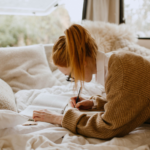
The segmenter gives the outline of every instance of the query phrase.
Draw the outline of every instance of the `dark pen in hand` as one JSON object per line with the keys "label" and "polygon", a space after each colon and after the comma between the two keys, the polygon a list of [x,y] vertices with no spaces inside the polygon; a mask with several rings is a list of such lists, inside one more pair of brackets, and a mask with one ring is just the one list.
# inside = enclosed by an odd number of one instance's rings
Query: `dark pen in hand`
{"label": "dark pen in hand", "polygon": [[80,87],[78,95],[76,101],[77,104],[78,102],[81,89],[81,87]]}

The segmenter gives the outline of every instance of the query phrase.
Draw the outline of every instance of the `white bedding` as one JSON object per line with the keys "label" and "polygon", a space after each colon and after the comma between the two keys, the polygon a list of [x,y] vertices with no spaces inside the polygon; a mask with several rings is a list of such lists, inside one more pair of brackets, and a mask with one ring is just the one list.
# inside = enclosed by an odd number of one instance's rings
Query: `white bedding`
{"label": "white bedding", "polygon": [[[57,95],[68,96],[72,97],[77,95],[77,91],[73,91],[73,83],[67,82],[65,82],[66,76],[65,76],[58,70],[52,73],[54,74],[59,82],[60,83],[63,85],[59,86],[54,86],[51,88],[46,88],[39,90],[40,89],[26,90],[21,90],[15,94],[16,99],[17,103],[18,111],[20,112],[25,109],[28,105],[30,105],[37,96],[42,93],[48,93]],[[100,94],[104,96],[105,96],[104,89],[105,88],[101,85],[95,84],[94,79],[93,77],[93,81],[90,83],[85,83],[85,85],[81,92],[81,96],[84,96],[89,97],[93,95]]]}
{"label": "white bedding", "polygon": [[[51,123],[38,122],[38,125],[34,126],[26,126],[18,125],[14,127],[0,130],[0,149],[11,150],[11,149],[16,150],[32,150],[30,149],[43,150],[101,150],[99,149],[106,150],[150,150],[150,125],[144,124],[133,131],[129,134],[124,137],[118,138],[114,138],[110,140],[102,140],[91,138],[87,138],[80,135],[76,135],[72,133],[66,129],[58,126],[50,124]],[[21,90],[15,94],[16,99],[19,112],[25,109],[34,99],[37,96],[41,93],[51,93],[59,95],[66,95],[73,96],[78,94],[72,91],[73,85],[70,83],[66,83],[65,85],[59,86],[54,86],[51,88],[47,88],[40,90]],[[91,95],[100,94],[105,95],[103,86],[95,84],[94,82],[85,85],[85,87],[82,91],[81,96],[86,96],[90,97]],[[65,78],[59,71],[54,72],[54,73],[58,80],[64,82]]]}
{"label": "white bedding", "polygon": [[[0,129],[0,150],[34,150],[32,149],[41,150],[107,150],[150,150],[150,124],[144,124],[136,129],[125,136],[120,138],[114,138],[110,140],[102,140],[91,138],[87,138],[80,135],[76,135],[72,133],[66,129],[49,123],[40,122],[35,126],[27,126],[17,125],[10,128]],[[68,96],[72,96],[77,95],[77,92],[72,92],[73,86],[71,83],[67,83],[65,80],[66,77],[59,72],[59,70],[54,71],[52,76],[52,71],[57,68],[50,63],[48,67],[48,63],[44,54],[44,49],[36,46],[26,47],[0,49],[3,54],[0,58],[0,63],[6,65],[1,65],[0,72],[1,76],[13,89],[15,93],[15,97],[17,102],[18,111],[20,112],[24,110],[27,106],[31,104],[34,99],[41,93],[47,93]],[[127,29],[123,27],[125,30],[119,31],[118,33],[117,26],[111,28],[110,24],[110,34],[102,34],[109,30],[107,28],[101,32],[96,31],[101,30],[98,22],[95,22],[96,26],[89,22],[89,26],[86,27],[96,40],[98,46],[101,51],[109,52],[121,48],[124,50],[135,52],[143,56],[150,56],[150,52],[148,49],[139,46],[135,44],[136,37]],[[81,96],[89,97],[93,95],[99,94],[105,96],[104,89],[101,85],[97,85],[93,82],[88,84],[87,83],[81,93]],[[50,53],[49,49],[47,47],[46,53]],[[50,55],[48,54],[47,57],[48,61]],[[16,69],[16,65],[17,67],[22,69]],[[28,90],[21,90],[23,89],[30,89]],[[100,27],[105,28],[103,25]]]}
{"label": "white bedding", "polygon": [[43,150],[101,150],[99,149],[106,150],[149,150],[150,148],[150,125],[145,124],[137,128],[128,135],[124,137],[120,138],[114,138],[111,140],[101,140],[92,138],[88,138],[78,135],[73,134],[67,130],[61,127],[58,127],[48,123],[44,123],[40,122],[37,126],[31,126],[33,127],[27,126],[17,125],[16,127],[5,129],[0,131],[0,149],[11,150],[9,149],[20,150],[32,150],[30,149]]}

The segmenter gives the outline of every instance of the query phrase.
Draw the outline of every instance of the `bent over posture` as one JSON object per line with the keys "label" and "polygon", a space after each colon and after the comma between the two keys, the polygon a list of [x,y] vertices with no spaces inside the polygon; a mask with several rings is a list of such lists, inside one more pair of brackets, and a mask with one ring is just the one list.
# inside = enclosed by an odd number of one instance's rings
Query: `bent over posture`
{"label": "bent over posture", "polygon": [[57,65],[59,70],[66,75],[75,79],[75,88],[77,85],[77,81],[81,81],[81,86],[85,80],[85,82],[90,82],[93,74],[96,74],[96,81],[101,84],[105,86],[106,98],[106,102],[103,101],[103,97],[99,95],[95,96],[90,99],[82,99],[81,97],[79,101],[76,105],[75,98],[71,98],[70,105],[73,107],[85,109],[91,109],[95,106],[97,110],[104,110],[104,112],[100,112],[91,116],[89,116],[73,108],[68,110],[63,116],[54,112],[48,111],[44,112],[45,115],[43,115],[43,111],[38,112],[34,112],[33,118],[37,121],[44,121],[52,123],[57,123],[68,129],[74,133],[80,134],[89,137],[104,139],[110,139],[114,137],[120,137],[125,135],[148,120],[150,116],[150,61],[147,59],[141,56],[131,52],[121,51],[116,51],[104,54],[106,53],[98,51],[98,48],[93,38],[89,34],[86,29],[79,25],[75,24],[65,31],[65,36],[61,36],[55,44],[53,48],[52,56],[54,64]]}

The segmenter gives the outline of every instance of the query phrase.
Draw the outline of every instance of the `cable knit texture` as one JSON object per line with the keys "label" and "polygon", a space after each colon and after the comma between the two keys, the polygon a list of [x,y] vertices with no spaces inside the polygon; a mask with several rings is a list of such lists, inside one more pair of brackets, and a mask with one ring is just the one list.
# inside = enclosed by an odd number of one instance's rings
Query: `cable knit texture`
{"label": "cable knit texture", "polygon": [[15,102],[15,97],[13,92],[11,88],[7,83],[0,79],[0,109],[6,109],[8,110],[17,111],[17,108]]}
{"label": "cable knit texture", "polygon": [[109,58],[108,69],[109,73],[108,74],[105,85],[106,97],[107,103],[103,101],[102,96],[97,97],[97,101],[99,109],[103,110],[104,107],[104,111],[96,114],[92,116],[88,116],[85,114],[79,112],[74,109],[69,109],[65,114],[63,118],[62,125],[64,127],[75,133],[77,133],[89,137],[93,137],[103,139],[110,139],[114,137],[121,137],[127,135],[131,131],[145,122],[150,118],[150,91],[149,93],[150,87],[150,60],[132,52],[124,51],[117,51]]}

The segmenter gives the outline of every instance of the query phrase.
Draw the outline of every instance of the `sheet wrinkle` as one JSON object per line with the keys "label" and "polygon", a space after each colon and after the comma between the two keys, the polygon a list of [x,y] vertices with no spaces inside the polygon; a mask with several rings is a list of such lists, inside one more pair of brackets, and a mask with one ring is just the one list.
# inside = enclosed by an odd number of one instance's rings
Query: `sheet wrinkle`
{"label": "sheet wrinkle", "polygon": [[[139,129],[140,133],[138,131],[138,127],[133,133],[121,138],[113,138],[111,141],[88,138],[84,137],[80,135],[76,135],[65,129],[60,127],[56,127],[52,126],[49,128],[27,134],[16,134],[5,136],[3,136],[0,140],[0,148],[13,149],[17,150],[24,149],[28,150],[33,149],[39,150],[42,149],[48,150],[46,149],[53,150],[57,149],[64,150],[68,149],[75,150],[97,150],[101,149],[106,150],[144,150],[142,149],[150,150],[150,145],[148,144],[150,141],[150,126],[146,125],[142,125]],[[61,140],[60,144],[54,143],[58,141],[59,140]],[[20,144],[15,144],[18,143]]]}

